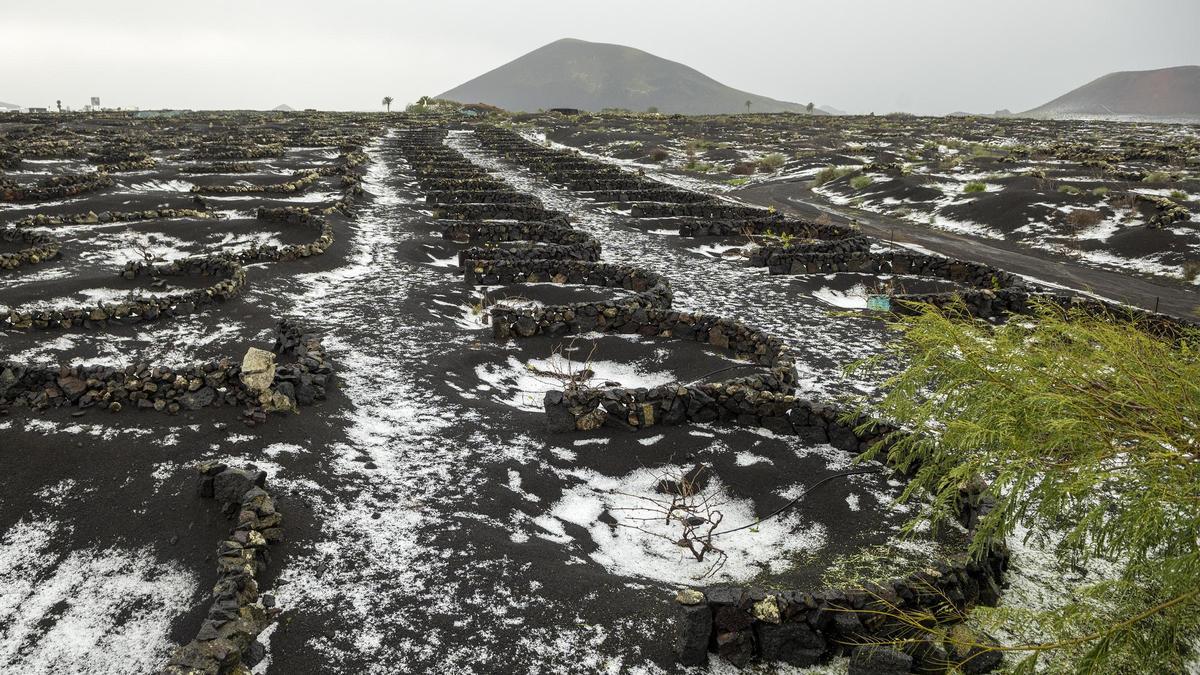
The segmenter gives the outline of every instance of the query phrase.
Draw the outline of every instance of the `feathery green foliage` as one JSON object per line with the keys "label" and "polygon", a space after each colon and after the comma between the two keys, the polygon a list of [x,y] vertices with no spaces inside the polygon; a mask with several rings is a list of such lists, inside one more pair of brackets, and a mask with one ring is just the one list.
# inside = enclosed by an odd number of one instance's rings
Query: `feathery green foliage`
{"label": "feathery green foliage", "polygon": [[1033,637],[1031,642],[1002,648],[1056,672],[1180,672],[1200,633],[1200,340],[1200,330],[1185,330],[1177,340],[1154,337],[1130,317],[1090,315],[1045,304],[1032,319],[1016,318],[999,327],[971,319],[962,306],[943,311],[930,307],[894,323],[900,334],[888,354],[853,365],[851,370],[874,372],[899,357],[905,367],[886,379],[881,400],[861,409],[921,433],[897,433],[868,452],[914,474],[902,498],[932,497],[919,520],[936,524],[950,519],[960,484],[983,476],[997,507],[981,521],[971,546],[976,554],[1021,528],[1041,542],[1052,545],[1059,564],[1085,570],[1107,565],[1113,573],[1089,583],[1049,612],[1000,607],[984,617],[1004,624],[1010,634]]}

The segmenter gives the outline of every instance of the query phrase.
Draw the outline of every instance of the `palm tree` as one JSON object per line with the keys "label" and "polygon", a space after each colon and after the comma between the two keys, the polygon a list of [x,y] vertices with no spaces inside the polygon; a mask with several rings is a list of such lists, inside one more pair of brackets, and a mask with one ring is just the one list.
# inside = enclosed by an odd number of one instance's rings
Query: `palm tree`
{"label": "palm tree", "polygon": [[811,115],[813,113],[814,109],[814,103],[810,102],[809,102],[806,106],[807,113]]}
{"label": "palm tree", "polygon": [[382,98],[382,103],[386,108],[389,113],[390,111],[390,106],[394,99],[394,98],[390,96],[386,96]]}
{"label": "palm tree", "polygon": [[747,110],[747,113],[749,113],[751,108],[752,102],[751,100],[746,100],[745,102],[745,106]]}

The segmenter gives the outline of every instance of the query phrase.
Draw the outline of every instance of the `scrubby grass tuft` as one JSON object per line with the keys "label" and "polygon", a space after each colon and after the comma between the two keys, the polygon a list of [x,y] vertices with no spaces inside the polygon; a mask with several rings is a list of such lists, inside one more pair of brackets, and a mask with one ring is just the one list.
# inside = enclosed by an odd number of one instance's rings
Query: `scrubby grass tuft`
{"label": "scrubby grass tuft", "polygon": [[850,182],[852,188],[856,190],[861,190],[867,187],[873,183],[873,178],[866,175],[861,175],[853,178]]}
{"label": "scrubby grass tuft", "polygon": [[975,193],[981,193],[986,191],[986,185],[981,182],[974,181],[966,184],[963,189],[963,192],[968,194]]}
{"label": "scrubby grass tuft", "polygon": [[1200,261],[1194,260],[1188,260],[1183,263],[1183,276],[1184,280],[1190,283],[1195,281],[1200,275]]}
{"label": "scrubby grass tuft", "polygon": [[1067,215],[1066,219],[1069,224],[1075,227],[1091,227],[1097,225],[1103,221],[1103,216],[1100,211],[1092,209],[1074,209]]}
{"label": "scrubby grass tuft", "polygon": [[858,169],[851,167],[842,167],[830,166],[821,170],[814,176],[812,184],[814,187],[826,184],[850,174],[854,173]]}
{"label": "scrubby grass tuft", "polygon": [[786,162],[785,156],[779,153],[771,153],[759,159],[758,164],[759,168],[765,172],[776,172],[783,168]]}

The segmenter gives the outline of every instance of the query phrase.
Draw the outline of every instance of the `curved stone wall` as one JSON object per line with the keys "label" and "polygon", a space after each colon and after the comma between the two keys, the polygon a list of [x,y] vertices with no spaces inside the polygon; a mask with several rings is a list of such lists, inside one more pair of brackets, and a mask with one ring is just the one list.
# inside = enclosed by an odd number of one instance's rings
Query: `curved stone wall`
{"label": "curved stone wall", "polygon": [[109,187],[114,184],[109,174],[96,172],[87,174],[67,174],[52,176],[42,179],[33,185],[19,185],[0,177],[0,202],[19,202],[63,199]]}
{"label": "curved stone wall", "polygon": [[177,648],[160,675],[217,675],[227,673],[249,673],[246,661],[258,636],[277,612],[272,597],[261,594],[260,581],[270,558],[269,547],[283,541],[283,518],[270,494],[265,490],[266,474],[251,465],[245,469],[231,468],[222,463],[208,462],[199,465],[200,478],[197,490],[200,497],[217,500],[236,520],[230,535],[217,546],[217,580],[212,591],[212,602],[205,620],[193,640]]}
{"label": "curved stone wall", "polygon": [[[7,362],[0,363],[0,409],[10,406],[40,410],[53,407],[104,408],[114,412],[130,409],[152,410],[174,414],[182,411],[224,406],[252,407],[252,421],[261,421],[266,418],[257,414],[262,409],[261,392],[251,389],[242,379],[242,364],[231,358],[222,358],[183,368],[158,366],[142,363],[121,368],[109,366],[37,366]],[[284,362],[275,365],[268,390],[286,397],[293,405],[310,405],[324,398],[333,376],[333,362],[326,354],[318,336],[306,333],[290,322],[282,321],[277,325],[273,353],[284,358]]]}

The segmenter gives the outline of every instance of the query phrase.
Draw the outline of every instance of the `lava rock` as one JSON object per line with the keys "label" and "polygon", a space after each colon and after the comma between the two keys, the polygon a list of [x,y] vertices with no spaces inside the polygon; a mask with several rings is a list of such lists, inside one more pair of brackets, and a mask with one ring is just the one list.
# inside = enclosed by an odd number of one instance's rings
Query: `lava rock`
{"label": "lava rock", "polygon": [[850,660],[848,675],[905,675],[910,672],[913,664],[912,657],[900,651],[881,646],[866,645],[855,648]]}
{"label": "lava rock", "polygon": [[708,662],[708,646],[712,631],[713,615],[711,608],[705,603],[692,605],[677,605],[678,618],[676,622],[676,652],[679,662],[684,665],[697,666]]}
{"label": "lava rock", "polygon": [[827,646],[823,637],[814,631],[805,623],[788,622],[777,625],[768,623],[760,623],[755,626],[762,660],[769,662],[782,662],[801,667],[808,667],[816,664],[824,657]]}
{"label": "lava rock", "polygon": [[717,651],[720,656],[734,666],[740,668],[748,664],[753,657],[754,651],[753,634],[749,629],[719,633],[717,637]]}
{"label": "lava rock", "polygon": [[961,623],[952,627],[947,633],[943,645],[951,662],[957,664],[959,669],[967,675],[978,675],[991,672],[999,666],[1003,657],[1001,652],[988,648],[997,645],[995,640],[983,633],[972,629]]}
{"label": "lava rock", "polygon": [[214,476],[213,492],[214,497],[224,504],[239,504],[244,494],[254,487],[260,487],[265,485],[266,472],[229,468]]}
{"label": "lava rock", "polygon": [[197,410],[212,405],[216,396],[216,391],[211,387],[203,387],[198,390],[181,395],[178,400],[180,404],[184,409],[191,410]]}

